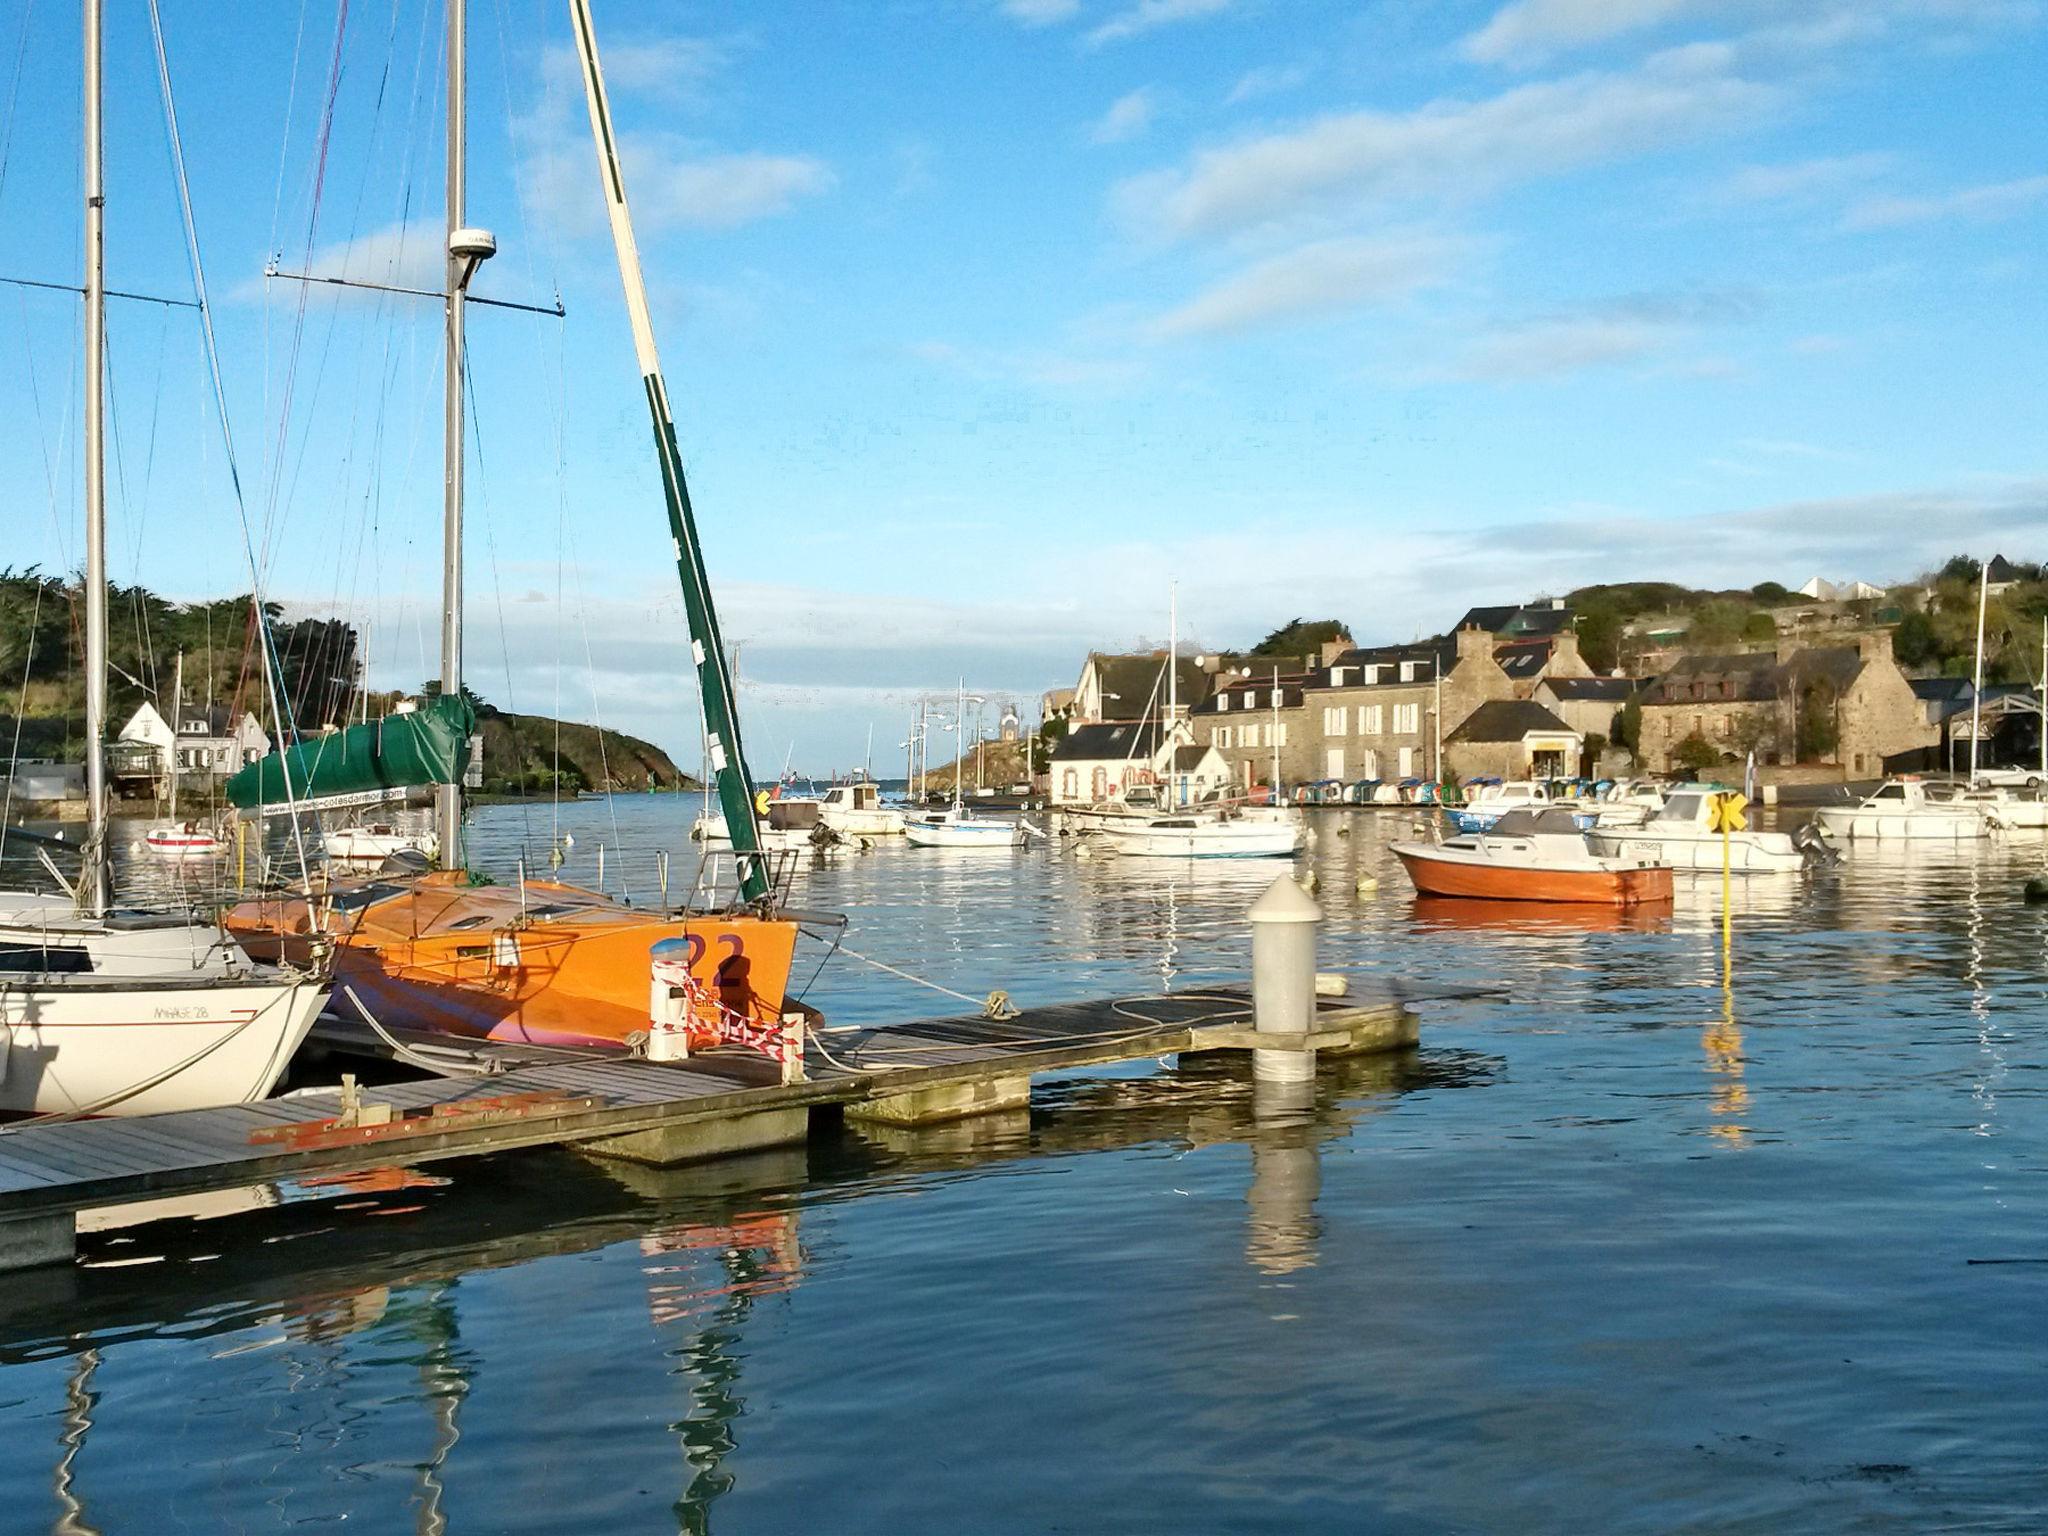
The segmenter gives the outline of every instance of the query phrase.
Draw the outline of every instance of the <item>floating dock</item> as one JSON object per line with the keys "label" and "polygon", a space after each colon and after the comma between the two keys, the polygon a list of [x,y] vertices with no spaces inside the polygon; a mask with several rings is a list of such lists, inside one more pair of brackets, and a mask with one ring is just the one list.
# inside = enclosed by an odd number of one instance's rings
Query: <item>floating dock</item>
{"label": "floating dock", "polygon": [[[761,1055],[725,1047],[677,1063],[539,1047],[397,1040],[461,1075],[303,1093],[246,1105],[149,1116],[28,1125],[0,1134],[0,1271],[71,1259],[80,1210],[538,1146],[567,1145],[601,1156],[664,1166],[804,1141],[816,1112],[906,1128],[1024,1107],[1033,1077],[1149,1058],[1252,1048],[1346,1055],[1402,1049],[1418,1042],[1416,1004],[1484,994],[1489,988],[1417,985],[1375,978],[1355,982],[1348,996],[1317,999],[1313,1029],[1297,1036],[1256,1032],[1250,991],[1243,986],[1039,1006],[1002,1019],[965,1015],[870,1027],[838,1027],[807,1036],[801,1074]],[[392,1045],[333,1024],[317,1040],[332,1056],[391,1057]]]}

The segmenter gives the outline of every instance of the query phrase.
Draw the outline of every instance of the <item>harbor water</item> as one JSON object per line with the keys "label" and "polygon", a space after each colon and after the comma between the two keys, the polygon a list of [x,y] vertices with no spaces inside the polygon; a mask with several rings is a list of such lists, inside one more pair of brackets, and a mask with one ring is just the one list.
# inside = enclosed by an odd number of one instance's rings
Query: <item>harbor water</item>
{"label": "harbor water", "polygon": [[[1633,914],[1419,902],[1387,849],[1416,812],[1327,810],[1294,871],[1317,876],[1324,969],[1499,986],[1501,994],[1431,1007],[1418,1052],[1324,1068],[1313,1100],[1275,1100],[1233,1062],[1151,1063],[1040,1085],[1028,1111],[919,1132],[834,1130],[793,1151],[659,1171],[553,1153],[508,1155],[219,1197],[204,1212],[141,1226],[93,1217],[76,1270],[14,1274],[0,1291],[0,1529],[28,1531],[872,1532],[955,1531],[1731,1532],[2038,1531],[2048,1499],[2048,1102],[2048,909],[2021,898],[2048,858],[2039,837],[1855,852],[1833,869],[1737,882],[1733,960],[1723,964],[1719,876],[1680,876],[1675,907]],[[835,1026],[959,1011],[998,988],[1020,1003],[1201,988],[1248,971],[1247,906],[1286,863],[1085,858],[1055,839],[1019,850],[855,852],[797,874],[795,903],[849,916],[841,952],[800,955],[798,979]],[[562,854],[574,878],[653,901],[659,848],[679,889],[695,870],[690,799],[646,796],[478,811],[472,852],[501,879]]]}

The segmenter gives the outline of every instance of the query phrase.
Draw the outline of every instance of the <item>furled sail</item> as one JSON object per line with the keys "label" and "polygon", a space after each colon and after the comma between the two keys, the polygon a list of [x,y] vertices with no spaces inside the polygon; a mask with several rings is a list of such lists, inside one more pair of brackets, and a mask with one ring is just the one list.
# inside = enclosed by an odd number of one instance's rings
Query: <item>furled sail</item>
{"label": "furled sail", "polygon": [[742,897],[751,903],[767,899],[770,887],[763,861],[753,805],[754,794],[741,744],[733,682],[713,602],[651,324],[640,263],[625,196],[622,173],[587,0],[572,0],[572,17],[604,192],[638,361],[650,411],[674,551],[690,627],[710,757],[725,825],[732,840]]}
{"label": "furled sail", "polygon": [[476,715],[466,698],[434,697],[418,707],[367,722],[305,738],[240,770],[226,783],[226,797],[244,819],[286,813],[294,809],[335,809],[399,798],[410,788],[459,782],[468,764],[468,742],[476,727]]}

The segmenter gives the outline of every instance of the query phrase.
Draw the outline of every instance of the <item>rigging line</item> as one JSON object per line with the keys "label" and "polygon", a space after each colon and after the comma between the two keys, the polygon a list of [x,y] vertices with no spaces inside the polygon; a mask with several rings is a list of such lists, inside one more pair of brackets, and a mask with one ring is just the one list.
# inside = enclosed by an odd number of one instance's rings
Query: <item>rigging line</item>
{"label": "rigging line", "polygon": [[[189,266],[201,320],[201,334],[212,387],[222,445],[251,578],[251,610],[265,654],[265,679],[281,750],[295,733],[283,710],[280,673],[275,668],[275,652],[264,607],[262,579],[250,530],[248,512],[237,465],[227,404],[178,123],[158,0],[148,0],[151,28],[167,134],[171,148]],[[285,792],[302,879],[311,878],[302,828],[286,772]]]}
{"label": "rigging line", "polygon": [[[320,118],[315,159],[315,173],[305,241],[306,260],[309,267],[317,231],[335,110],[340,84],[350,0],[340,0],[326,91]],[[264,513],[263,550],[267,563],[271,530],[275,517],[308,304],[308,290],[302,288],[296,305],[286,367],[286,377],[278,410],[278,431],[270,468],[270,487]]]}
{"label": "rigging line", "polygon": [[[491,515],[488,472],[483,448],[479,407],[467,348],[462,353],[463,384],[468,406],[466,417],[476,461],[476,481],[482,513],[486,547],[491,567],[494,599],[500,633],[508,710],[516,715],[517,707],[502,587],[496,553],[494,524]],[[523,846],[532,843],[530,803],[523,799],[523,786],[520,801]],[[514,730],[514,766],[523,781],[523,749]],[[630,895],[622,880],[622,892]]]}
{"label": "rigging line", "polygon": [[4,194],[11,154],[11,147],[21,80],[23,74],[34,0],[24,0],[20,38],[10,85],[7,108],[4,123],[0,123],[0,196]]}
{"label": "rigging line", "polygon": [[[46,583],[39,575],[33,578],[35,590],[25,648],[22,682],[15,718],[9,761],[17,764],[20,760],[20,747],[26,708],[26,695],[31,677],[40,612]],[[0,794],[0,830],[11,823],[11,808],[16,776],[11,771],[7,778],[4,794]]]}
{"label": "rigging line", "polygon": [[[26,375],[37,425],[37,436],[44,464],[49,509],[60,563],[67,571],[72,564],[67,546],[67,526],[60,510],[62,503],[44,421],[33,340],[24,299],[20,307],[24,352],[27,363]],[[78,357],[74,349],[64,398],[66,402],[64,418],[60,426],[60,442],[65,446],[64,461],[68,467],[71,459],[68,449],[72,404]]]}

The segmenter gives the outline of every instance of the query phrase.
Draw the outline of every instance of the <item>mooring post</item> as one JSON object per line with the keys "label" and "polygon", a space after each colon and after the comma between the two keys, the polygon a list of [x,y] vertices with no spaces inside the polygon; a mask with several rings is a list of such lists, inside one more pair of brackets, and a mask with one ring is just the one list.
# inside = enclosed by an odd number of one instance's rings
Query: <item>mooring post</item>
{"label": "mooring post", "polygon": [[[1294,1036],[1297,1048],[1314,1023],[1317,929],[1324,917],[1319,906],[1290,876],[1279,876],[1249,909],[1252,928],[1252,989],[1256,1032]],[[1315,1060],[1312,1050],[1298,1049],[1253,1050],[1253,1067],[1255,1078],[1301,1081],[1314,1078]]]}

